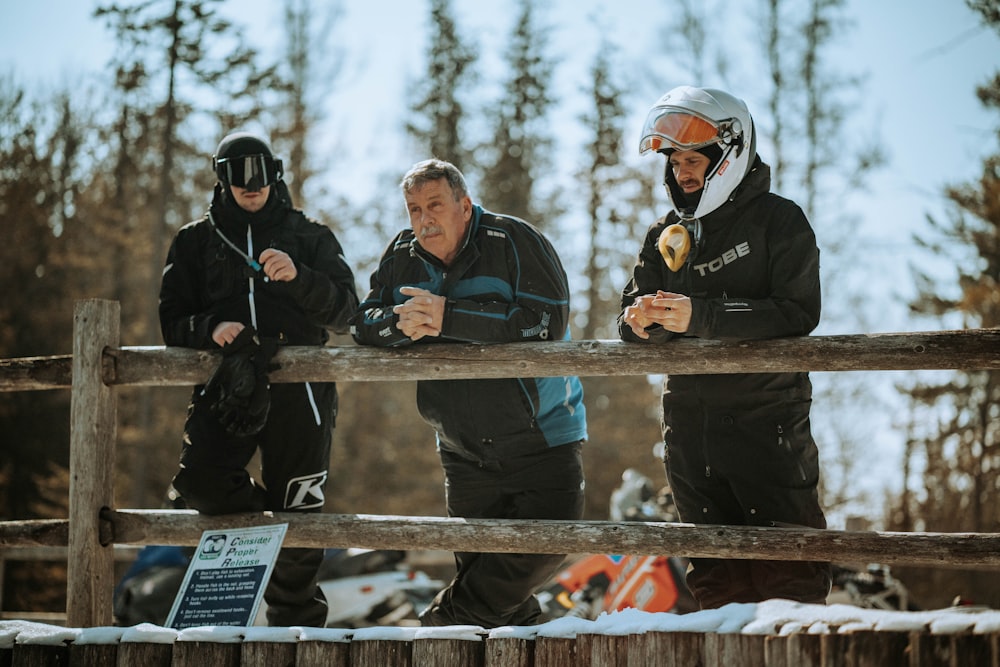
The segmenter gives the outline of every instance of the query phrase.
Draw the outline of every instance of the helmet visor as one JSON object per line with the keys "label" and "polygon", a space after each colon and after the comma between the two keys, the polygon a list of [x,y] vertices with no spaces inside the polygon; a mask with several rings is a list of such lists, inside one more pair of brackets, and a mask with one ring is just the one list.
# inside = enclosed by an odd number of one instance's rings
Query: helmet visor
{"label": "helmet visor", "polygon": [[229,185],[253,191],[257,191],[278,181],[282,173],[282,162],[266,155],[258,154],[216,160],[216,171],[218,178]]}
{"label": "helmet visor", "polygon": [[720,140],[719,126],[714,122],[687,111],[670,108],[659,107],[651,110],[644,126],[640,143],[640,155],[652,150],[657,151],[669,148],[681,150],[692,150]]}

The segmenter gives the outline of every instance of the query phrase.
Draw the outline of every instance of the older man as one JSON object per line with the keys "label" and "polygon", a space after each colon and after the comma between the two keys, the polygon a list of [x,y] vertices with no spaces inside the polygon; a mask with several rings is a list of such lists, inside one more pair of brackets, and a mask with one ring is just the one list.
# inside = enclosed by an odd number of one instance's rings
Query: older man
{"label": "older man", "polygon": [[[487,343],[530,342],[566,338],[568,330],[569,296],[566,276],[555,249],[537,229],[522,220],[485,211],[471,201],[463,175],[454,165],[437,159],[417,163],[400,183],[411,224],[391,241],[371,279],[371,288],[352,324],[353,337],[361,344],[394,347],[437,341]],[[418,410],[435,431],[446,482],[447,509],[450,516],[516,519],[580,519],[583,508],[582,444],[587,435],[581,383],[572,377],[419,381],[417,394]],[[484,554],[456,553],[457,575],[420,617],[424,625],[474,624],[486,627],[532,624],[541,612],[533,592],[559,569],[564,555]]]}

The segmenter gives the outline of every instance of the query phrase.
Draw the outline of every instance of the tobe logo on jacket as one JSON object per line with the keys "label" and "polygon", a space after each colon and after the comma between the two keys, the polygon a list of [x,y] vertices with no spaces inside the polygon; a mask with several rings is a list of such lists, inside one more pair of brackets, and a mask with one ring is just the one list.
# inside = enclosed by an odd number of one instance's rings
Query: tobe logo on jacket
{"label": "tobe logo on jacket", "polygon": [[737,260],[750,254],[750,246],[748,241],[739,244],[723,253],[717,257],[707,262],[696,264],[692,267],[700,276],[704,276],[708,273],[713,273],[718,271],[725,266]]}

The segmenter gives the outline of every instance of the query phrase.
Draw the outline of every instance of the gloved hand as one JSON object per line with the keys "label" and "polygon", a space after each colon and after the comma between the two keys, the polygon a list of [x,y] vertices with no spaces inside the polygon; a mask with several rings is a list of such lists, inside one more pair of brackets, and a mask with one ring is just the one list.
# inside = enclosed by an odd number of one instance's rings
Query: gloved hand
{"label": "gloved hand", "polygon": [[205,394],[211,401],[211,409],[229,434],[243,437],[258,433],[266,424],[270,405],[268,373],[270,361],[277,349],[276,341],[270,340],[260,341],[253,327],[246,326],[233,341],[222,348],[223,358],[205,387]]}

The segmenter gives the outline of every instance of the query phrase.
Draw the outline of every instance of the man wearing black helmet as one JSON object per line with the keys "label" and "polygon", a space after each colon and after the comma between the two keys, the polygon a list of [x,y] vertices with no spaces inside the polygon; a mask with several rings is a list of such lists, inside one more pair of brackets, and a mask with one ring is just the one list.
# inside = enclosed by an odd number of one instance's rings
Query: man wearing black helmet
{"label": "man wearing black helmet", "polygon": [[[641,136],[640,153],[654,151],[665,155],[664,183],[674,209],[649,227],[630,280],[623,291],[619,330],[624,341],[661,344],[682,336],[713,340],[745,340],[808,335],[820,318],[819,252],[813,231],[798,205],[770,192],[770,170],[756,153],[754,123],[743,101],[721,90],[681,86],[665,94],[650,110]],[[682,521],[706,524],[827,527],[818,499],[819,455],[810,430],[811,382],[805,372],[667,376],[664,382],[662,423],[667,477]],[[780,597],[810,603],[824,603],[832,581],[828,563],[694,558],[687,582],[703,609]]]}
{"label": "man wearing black helmet", "polygon": [[[358,302],[353,274],[332,231],[293,207],[281,164],[263,138],[241,131],[224,137],[212,158],[217,181],[207,215],[183,227],[171,244],[162,278],[159,308],[162,335],[166,345],[222,351],[222,361],[207,385],[195,387],[185,424],[180,467],[172,483],[189,506],[209,515],[262,510],[321,512],[338,401],[335,383],[269,384],[266,371],[278,344],[323,346],[332,331],[345,331]],[[326,603],[315,581],[323,550],[284,548],[279,555],[265,597],[269,625],[325,626]],[[260,449],[260,484],[249,475],[245,466]]]}

